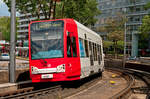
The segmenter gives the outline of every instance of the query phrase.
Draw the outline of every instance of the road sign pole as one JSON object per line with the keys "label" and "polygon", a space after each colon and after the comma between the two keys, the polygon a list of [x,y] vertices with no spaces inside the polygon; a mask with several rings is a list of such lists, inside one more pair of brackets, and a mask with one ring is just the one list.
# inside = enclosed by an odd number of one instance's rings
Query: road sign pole
{"label": "road sign pole", "polygon": [[10,65],[9,70],[9,79],[10,83],[15,83],[15,66],[16,68],[15,63],[16,65],[15,61],[16,63],[15,58],[15,43],[16,45],[15,41],[16,29],[16,11],[15,7],[16,1],[15,0],[11,0],[11,28],[10,43],[10,62],[9,67]]}

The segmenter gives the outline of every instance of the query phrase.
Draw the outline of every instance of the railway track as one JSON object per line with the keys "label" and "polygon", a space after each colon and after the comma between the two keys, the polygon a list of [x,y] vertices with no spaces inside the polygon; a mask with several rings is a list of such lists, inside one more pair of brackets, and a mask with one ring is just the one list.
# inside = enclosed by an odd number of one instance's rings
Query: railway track
{"label": "railway track", "polygon": [[118,93],[112,96],[111,99],[120,99],[124,98],[124,99],[128,98],[131,93],[131,90],[134,83],[134,77],[130,74],[126,72],[124,72],[120,69],[111,68],[107,68],[108,70],[112,70],[122,72],[125,76],[124,77],[127,81],[127,87],[122,90]]}
{"label": "railway track", "polygon": [[[109,69],[121,71],[125,73],[127,73],[134,76],[135,79],[142,79],[140,80],[144,82],[146,86],[142,86],[144,85],[138,87],[130,86],[130,87],[129,91],[124,91],[121,93],[126,94],[130,91],[132,91],[133,94],[145,94],[146,95],[146,99],[150,99],[150,73],[143,71],[133,69],[125,68],[109,68]],[[119,95],[119,93],[115,95],[121,97],[119,96],[123,97],[120,95]],[[113,97],[112,99],[114,99]]]}
{"label": "railway track", "polygon": [[0,98],[3,99],[47,99],[52,98],[50,99],[55,99],[57,95],[59,98],[58,93],[60,89],[61,91],[61,87],[59,85],[57,86],[52,87],[39,90],[34,91],[33,92],[31,87],[29,91],[26,87],[26,92],[25,89],[22,89],[22,91],[19,90],[17,91],[18,93],[14,95],[10,94],[10,92],[6,94],[4,95],[6,96],[1,96]]}
{"label": "railway track", "polygon": [[147,86],[136,87],[138,88],[132,88],[133,92],[133,93],[146,94],[146,99],[150,99],[150,73],[143,71],[132,69],[126,69],[126,71],[131,73],[131,74],[136,76],[142,80],[146,85]]}
{"label": "railway track", "polygon": [[[94,83],[96,79],[95,80],[95,76],[91,78],[93,80],[88,79],[88,78],[81,81],[76,82],[76,84],[73,84],[73,82],[62,82],[53,84],[47,83],[36,83],[35,85],[30,81],[20,83],[18,87],[21,88],[15,91],[9,91],[4,93],[0,93],[0,99],[58,99],[56,98],[61,99],[74,93],[75,93],[77,92],[73,91],[72,90],[74,86],[75,88],[83,85],[83,83],[86,87],[84,87],[84,88],[88,87],[89,85]],[[66,92],[66,89],[70,91],[69,89],[71,89],[71,92]],[[67,85],[70,84],[69,86]],[[48,87],[50,88],[45,88]],[[62,94],[63,93],[65,94]]]}
{"label": "railway track", "polygon": [[[127,97],[127,93],[129,93],[131,89],[133,84],[134,84],[134,77],[131,75],[127,73],[121,72],[123,71],[112,69],[107,70],[109,69],[106,70],[109,71],[104,74],[108,74],[108,72],[113,72],[110,74],[106,76],[108,76],[111,78],[107,79],[107,77],[103,77],[105,78],[101,80],[107,80],[103,82],[100,81],[91,86],[86,88],[85,90],[81,90],[81,91],[71,95],[65,98],[68,99],[122,99],[120,98],[128,99]],[[112,81],[113,79],[115,83],[116,81],[116,85],[114,82],[114,84],[110,84],[111,79]],[[110,77],[113,75],[112,74],[117,76],[114,78]],[[124,81],[120,80],[122,79],[126,80]],[[117,88],[120,87],[122,88]],[[116,90],[117,89],[119,90]],[[117,92],[114,92],[115,91]]]}
{"label": "railway track", "polygon": [[[100,80],[104,80],[101,78],[96,78],[96,77],[91,80],[87,80],[81,84],[75,87],[66,87],[68,84],[62,87],[62,84],[59,84],[55,86],[49,87],[51,88],[45,88],[47,87],[40,89],[36,90],[35,91],[33,87],[21,88],[23,89],[18,90],[14,93],[15,92],[10,92],[3,94],[0,93],[0,99],[50,99],[55,99],[57,98],[62,99],[68,97],[69,97],[78,93],[81,93],[81,91],[90,89],[90,87],[97,83]],[[126,87],[119,91],[118,93],[111,96],[111,99],[120,99],[125,98],[123,99],[128,99],[128,98],[132,93],[143,93],[147,95],[146,99],[150,99],[149,97],[150,93],[150,74],[142,71],[139,71],[130,69],[108,68],[110,69],[106,68],[110,71],[114,71],[122,73],[121,75],[122,75],[127,82],[127,83]],[[135,76],[139,78],[143,81],[144,81],[147,86],[145,87],[142,86],[137,88],[137,87],[133,88]],[[100,86],[103,86],[103,84],[102,82]],[[70,83],[70,86],[73,86],[73,84],[71,85]],[[96,85],[95,85],[93,86],[98,86]],[[97,99],[96,97],[95,99]]]}

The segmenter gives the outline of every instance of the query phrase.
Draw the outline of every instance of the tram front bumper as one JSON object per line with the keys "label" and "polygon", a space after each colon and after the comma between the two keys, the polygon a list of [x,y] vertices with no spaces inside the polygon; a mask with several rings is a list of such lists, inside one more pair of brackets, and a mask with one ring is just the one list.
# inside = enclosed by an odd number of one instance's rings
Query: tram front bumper
{"label": "tram front bumper", "polygon": [[38,69],[37,67],[33,66],[31,66],[31,73],[34,74],[41,74],[54,73],[61,73],[65,72],[65,64],[60,64],[62,65],[59,65],[55,68],[48,68]]}

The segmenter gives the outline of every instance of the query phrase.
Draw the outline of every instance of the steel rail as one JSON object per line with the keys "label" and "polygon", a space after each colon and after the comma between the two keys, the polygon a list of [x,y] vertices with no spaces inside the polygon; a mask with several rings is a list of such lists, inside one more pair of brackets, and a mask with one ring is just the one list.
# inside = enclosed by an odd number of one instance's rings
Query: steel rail
{"label": "steel rail", "polygon": [[121,71],[125,73],[126,73],[137,76],[138,77],[143,81],[144,81],[144,82],[147,86],[147,92],[144,94],[147,94],[146,99],[150,99],[150,73],[145,71],[133,69],[127,68],[107,68],[110,69]]}
{"label": "steel rail", "polygon": [[43,97],[45,99],[45,97],[49,98],[48,97],[50,98],[50,95],[54,95],[57,93],[53,93],[60,90],[61,88],[61,86],[59,85],[57,86],[56,86],[48,88],[37,90],[33,91],[29,91],[28,93],[28,91],[23,93],[19,93],[15,95],[6,96],[4,97],[0,97],[2,99],[33,99],[42,98]]}
{"label": "steel rail", "polygon": [[127,86],[127,87],[123,89],[123,90],[116,94],[111,97],[110,99],[120,99],[126,97],[126,95],[130,92],[132,87],[134,84],[134,77],[131,75],[122,71],[122,70],[114,68],[106,68],[106,69],[120,72],[124,74],[126,80],[128,81]]}
{"label": "steel rail", "polygon": [[125,71],[129,71],[134,73],[131,74],[133,74],[140,78],[140,80],[141,78],[143,82],[144,80],[144,82],[147,86],[147,88],[146,95],[147,93],[146,99],[150,99],[150,73],[145,71],[138,70],[126,68]]}

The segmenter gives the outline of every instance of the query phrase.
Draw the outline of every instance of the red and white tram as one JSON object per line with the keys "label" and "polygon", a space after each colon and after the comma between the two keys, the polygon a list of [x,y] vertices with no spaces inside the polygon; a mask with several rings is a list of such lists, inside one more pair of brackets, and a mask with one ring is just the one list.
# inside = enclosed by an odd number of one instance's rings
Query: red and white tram
{"label": "red and white tram", "polygon": [[29,54],[30,72],[30,76],[32,80],[32,82],[42,82],[65,81],[78,80],[89,76],[92,74],[102,72],[104,68],[104,61],[102,44],[102,40],[100,36],[94,32],[78,22],[72,19],[59,19],[55,20],[50,20],[34,21],[30,23],[29,28]]}

